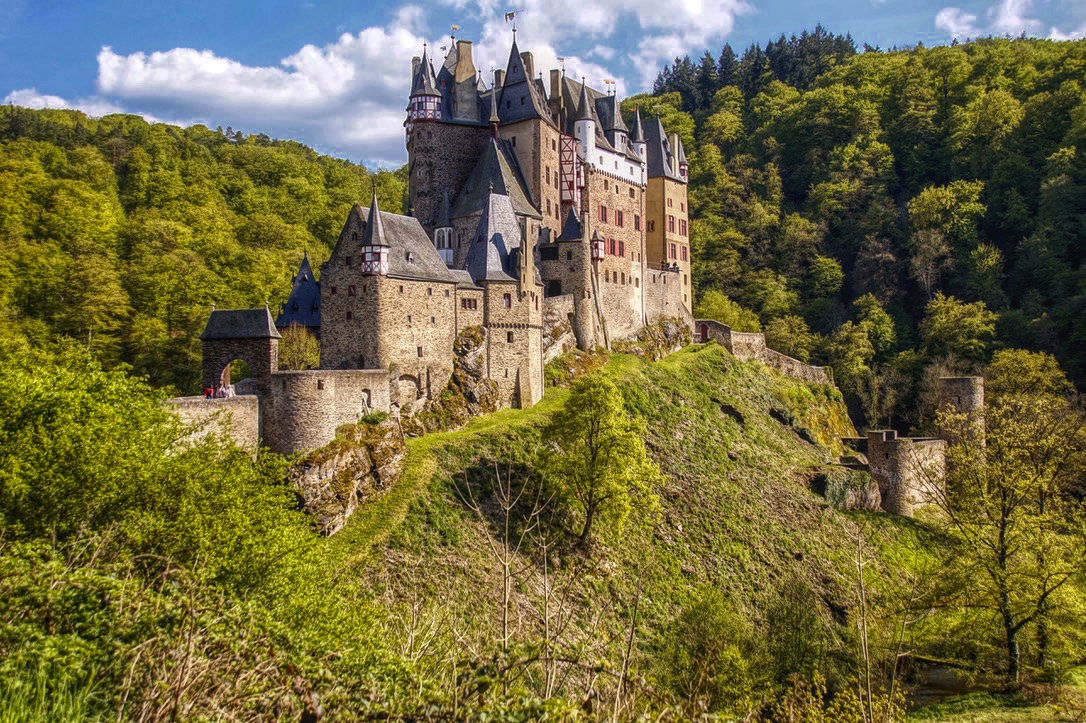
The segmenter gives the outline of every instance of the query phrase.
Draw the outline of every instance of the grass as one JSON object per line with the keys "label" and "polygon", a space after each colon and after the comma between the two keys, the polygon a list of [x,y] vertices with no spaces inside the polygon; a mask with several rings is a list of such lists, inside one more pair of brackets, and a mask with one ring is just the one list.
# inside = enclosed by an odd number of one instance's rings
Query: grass
{"label": "grass", "polygon": [[1065,684],[1059,687],[1030,688],[1021,694],[1007,694],[987,692],[977,692],[953,697],[935,704],[912,711],[907,718],[911,721],[923,721],[931,723],[1008,723],[1080,721],[1086,720],[1086,665],[1069,671]]}

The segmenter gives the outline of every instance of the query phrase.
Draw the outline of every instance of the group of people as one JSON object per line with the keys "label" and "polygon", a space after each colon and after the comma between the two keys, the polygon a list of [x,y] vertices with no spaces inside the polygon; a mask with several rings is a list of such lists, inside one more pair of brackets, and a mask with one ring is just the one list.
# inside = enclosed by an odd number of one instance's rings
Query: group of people
{"label": "group of people", "polygon": [[209,386],[204,388],[204,399],[218,399],[234,397],[235,393],[232,385],[221,383],[214,387]]}

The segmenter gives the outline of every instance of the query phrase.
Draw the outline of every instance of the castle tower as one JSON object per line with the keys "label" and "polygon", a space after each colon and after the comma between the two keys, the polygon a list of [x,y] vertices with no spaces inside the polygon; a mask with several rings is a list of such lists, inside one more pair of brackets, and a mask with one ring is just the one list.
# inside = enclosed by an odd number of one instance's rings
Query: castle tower
{"label": "castle tower", "polygon": [[405,138],[408,155],[409,188],[408,213],[419,219],[426,233],[433,237],[444,194],[454,199],[485,146],[488,136],[483,107],[477,86],[478,80],[471,57],[470,43],[457,42],[436,76],[425,48],[422,57],[413,61],[411,92],[405,122]]}
{"label": "castle tower", "polygon": [[595,148],[596,138],[596,125],[591,103],[588,94],[587,87],[582,80],[581,94],[574,123],[574,135],[577,140],[579,155],[588,163],[591,152]]}
{"label": "castle tower", "polygon": [[944,377],[939,379],[937,383],[938,412],[964,415],[964,425],[953,425],[953,430],[943,430],[943,436],[952,444],[967,441],[972,443],[978,450],[984,448],[986,443],[984,409],[984,377]]}
{"label": "castle tower", "polygon": [[668,137],[659,118],[654,118],[645,126],[647,182],[645,210],[646,214],[646,258],[650,269],[671,273],[669,283],[681,284],[681,302],[688,311],[692,310],[692,289],[690,280],[691,262],[687,200],[687,180],[682,174],[686,171],[685,155],[681,150],[681,142],[676,134]]}
{"label": "castle tower", "polygon": [[275,322],[275,327],[281,331],[294,324],[299,324],[319,338],[320,318],[320,288],[311,268],[307,252],[305,252],[299,269],[292,281],[292,289]]}

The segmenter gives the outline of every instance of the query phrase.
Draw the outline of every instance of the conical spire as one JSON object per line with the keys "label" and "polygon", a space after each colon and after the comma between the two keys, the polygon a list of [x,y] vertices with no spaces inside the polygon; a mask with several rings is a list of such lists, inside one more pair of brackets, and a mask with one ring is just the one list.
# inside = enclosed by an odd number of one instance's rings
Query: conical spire
{"label": "conical spire", "polygon": [[577,115],[575,121],[588,120],[595,120],[592,113],[591,104],[588,96],[587,87],[582,77],[581,91]]}
{"label": "conical spire", "polygon": [[635,115],[632,129],[630,135],[630,143],[637,143],[644,142],[644,133],[640,116],[639,107],[635,108]]}
{"label": "conical spire", "polygon": [[432,66],[429,60],[426,46],[424,44],[424,50],[418,70],[413,80],[411,95],[416,96],[423,95],[436,96],[440,97],[440,92],[435,89]]}
{"label": "conical spire", "polygon": [[389,246],[386,239],[376,193],[376,187],[374,186],[370,210],[366,226],[361,243],[362,246]]}
{"label": "conical spire", "polygon": [[517,82],[526,80],[526,74],[523,65],[523,60],[520,54],[514,34],[503,85],[511,85]]}
{"label": "conical spire", "polygon": [[607,98],[606,102],[610,104],[609,112],[611,117],[608,120],[607,127],[603,130],[610,131],[618,131],[628,133],[628,129],[623,119],[620,106],[616,95],[612,95]]}

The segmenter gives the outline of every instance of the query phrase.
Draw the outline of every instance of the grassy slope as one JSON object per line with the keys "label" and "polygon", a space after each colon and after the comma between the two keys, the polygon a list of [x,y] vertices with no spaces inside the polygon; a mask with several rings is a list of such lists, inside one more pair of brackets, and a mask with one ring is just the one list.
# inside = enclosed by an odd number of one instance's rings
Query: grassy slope
{"label": "grassy slope", "polygon": [[[641,589],[634,660],[648,661],[666,633],[666,625],[703,584],[721,588],[753,625],[759,625],[765,604],[782,579],[796,574],[809,582],[827,610],[839,612],[852,606],[854,530],[861,525],[890,567],[916,564],[915,551],[930,541],[924,527],[909,520],[872,513],[841,513],[799,483],[797,472],[835,459],[837,438],[854,433],[836,390],[805,385],[772,373],[758,362],[741,363],[717,344],[693,346],[653,364],[632,356],[614,355],[602,371],[618,383],[630,411],[646,419],[648,450],[665,474],[659,516],[650,520],[635,510],[621,535],[602,540],[587,562],[559,556],[560,570],[550,583],[560,587],[563,571],[571,578],[572,619],[566,638],[593,646],[593,653],[617,665],[636,590]],[[357,513],[331,545],[353,563],[379,596],[392,603],[420,600],[434,626],[442,628],[460,652],[484,650],[494,639],[500,607],[500,577],[480,522],[458,497],[453,486],[466,478],[480,483],[493,476],[493,459],[527,467],[542,424],[565,402],[569,392],[551,389],[542,403],[528,410],[508,410],[474,420],[462,430],[410,440],[403,478],[387,495]],[[526,571],[514,592],[514,635],[526,637],[538,630],[541,582],[538,558],[522,555]],[[796,428],[803,427],[824,445],[807,442]]]}

